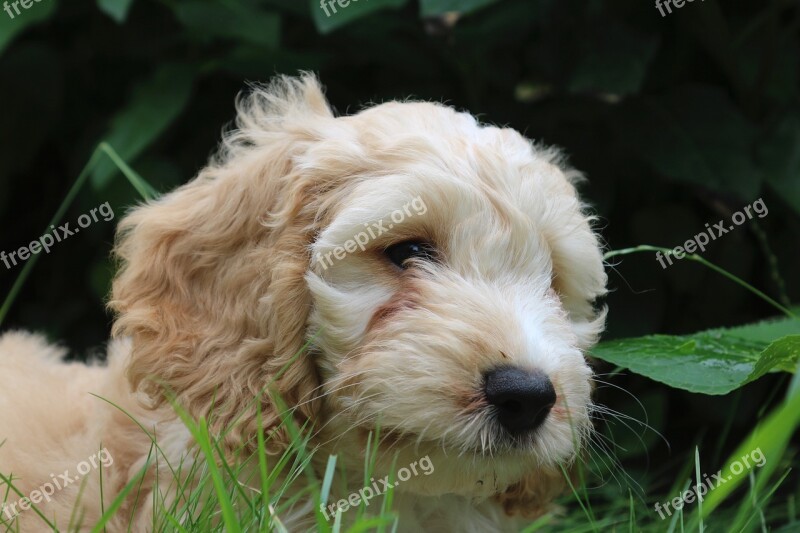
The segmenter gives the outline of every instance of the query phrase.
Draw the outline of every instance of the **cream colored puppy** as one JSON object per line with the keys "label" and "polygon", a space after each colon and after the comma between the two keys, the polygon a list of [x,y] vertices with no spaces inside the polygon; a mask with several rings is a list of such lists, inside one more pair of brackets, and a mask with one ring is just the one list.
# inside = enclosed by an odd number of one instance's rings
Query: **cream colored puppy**
{"label": "cream colored puppy", "polygon": [[[381,425],[375,480],[404,465],[430,465],[398,484],[395,500],[402,530],[510,531],[541,513],[562,487],[562,467],[572,464],[589,430],[591,372],[584,355],[603,327],[603,314],[594,310],[592,302],[606,291],[600,246],[573,185],[579,175],[565,166],[556,152],[536,146],[513,130],[481,125],[471,115],[432,103],[384,103],[347,117],[334,117],[315,78],[282,78],[239,101],[237,129],[225,137],[218,155],[192,182],[133,211],[120,223],[116,253],[120,263],[110,304],[117,315],[107,366],[60,363],[62,353],[35,336],[12,332],[0,339],[0,442],[0,473],[13,476],[19,492],[0,515],[27,530],[50,527],[21,497],[45,490],[36,506],[45,518],[65,530],[76,506],[85,525],[101,516],[100,476],[106,503],[147,463],[151,440],[128,414],[157,437],[166,463],[191,453],[192,440],[164,397],[167,388],[193,417],[206,416],[217,433],[225,429],[224,450],[253,450],[259,426],[255,399],[269,385],[311,430],[320,475],[329,452],[335,454],[354,485],[337,489],[340,498],[360,489],[368,434]],[[111,524],[112,530],[152,528],[153,499],[147,491],[160,490],[166,502],[177,496],[163,478],[157,484],[152,466],[143,480],[138,504],[129,496]],[[270,454],[280,454],[291,441],[271,398],[260,404]],[[93,468],[58,490],[42,487],[64,472],[76,478],[76,466],[102,450],[114,459],[110,466]],[[313,524],[311,502],[280,518],[293,531]],[[355,515],[334,499],[324,514]]]}

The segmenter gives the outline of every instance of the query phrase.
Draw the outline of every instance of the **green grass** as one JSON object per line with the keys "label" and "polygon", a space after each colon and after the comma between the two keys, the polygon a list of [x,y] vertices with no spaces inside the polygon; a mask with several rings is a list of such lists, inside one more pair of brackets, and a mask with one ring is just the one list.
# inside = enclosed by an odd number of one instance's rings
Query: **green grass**
{"label": "green grass", "polygon": [[[765,413],[724,462],[702,469],[722,449],[731,449],[726,434],[703,438],[704,442],[681,456],[650,456],[651,470],[625,468],[615,453],[618,427],[635,434],[645,454],[651,446],[642,438],[653,429],[628,415],[603,408],[597,412],[612,419],[598,426],[594,441],[578,466],[578,484],[569,483],[570,489],[558,502],[557,511],[533,521],[524,531],[598,532],[603,531],[768,531],[773,523],[785,524],[780,531],[800,531],[797,510],[798,488],[786,485],[795,458],[791,438],[800,422],[800,380],[796,375],[784,399],[769,413]],[[124,500],[132,497],[138,509],[149,497],[157,510],[150,528],[155,531],[279,531],[288,531],[284,521],[291,507],[299,502],[312,502],[315,522],[309,530],[325,532],[395,531],[399,518],[392,509],[393,489],[348,512],[344,522],[340,513],[326,521],[319,507],[329,503],[332,487],[348,481],[335,456],[318,457],[310,442],[309,428],[296,426],[288,406],[280,405],[284,427],[292,437],[292,444],[279,457],[265,453],[271,436],[260,433],[252,437],[255,454],[227,454],[205,419],[194,419],[174,403],[173,406],[197,444],[196,453],[177,464],[170,464],[154,436],[142,425],[138,426],[151,444],[147,462],[111,501],[102,501],[103,517],[95,524],[86,524],[77,510],[68,524],[56,524],[35,505],[26,513],[36,513],[43,527],[61,531],[104,531]],[[746,470],[706,495],[704,501],[691,503],[662,521],[652,505],[671,499],[716,470],[727,472],[731,463],[758,446],[768,459],[762,468]],[[143,198],[155,197],[157,193],[106,144],[101,142],[49,224],[59,223],[102,155],[107,155]],[[0,309],[0,327],[35,263],[36,255],[24,267]],[[12,503],[24,496],[15,484],[13,472],[0,472],[0,503]],[[741,280],[698,257],[693,259],[719,272],[793,317],[791,311]],[[377,427],[366,448],[364,484],[373,474],[380,431]],[[158,490],[143,494],[142,486],[146,470],[155,469]],[[0,514],[0,531],[19,531],[19,525]],[[645,246],[609,254],[616,255],[657,249]],[[739,413],[731,408],[724,427],[731,427]],[[323,472],[316,472],[311,463],[326,465]],[[172,494],[176,497],[163,500],[163,494]],[[260,397],[252,400],[261,406]]]}
{"label": "green grass", "polygon": [[[278,458],[265,452],[269,436],[255,435],[255,457],[226,456],[218,439],[211,434],[206,419],[194,420],[176,405],[175,408],[197,443],[196,456],[187,457],[179,464],[168,464],[157,442],[153,439],[148,463],[106,507],[105,514],[97,524],[84,524],[79,516],[58,531],[77,531],[85,527],[97,532],[102,531],[125,497],[154,498],[153,504],[160,511],[153,519],[152,529],[158,531],[288,531],[282,519],[295,502],[312,501],[317,519],[311,530],[324,532],[393,531],[399,518],[385,505],[392,497],[392,491],[371,500],[368,513],[364,505],[347,511],[347,527],[342,526],[341,516],[328,522],[319,510],[319,503],[327,503],[336,478],[342,480],[345,473],[337,469],[335,456],[324,458],[328,463],[320,480],[310,465],[315,452],[309,445],[308,433],[295,425],[287,411],[284,424],[293,436],[293,444]],[[769,443],[773,448],[762,450],[767,460],[762,468],[747,470],[737,479],[745,489],[735,492],[732,483],[720,486],[707,494],[704,502],[687,505],[662,521],[653,509],[652,502],[670,499],[686,488],[690,481],[701,481],[701,448],[685,459],[687,468],[680,469],[673,488],[656,493],[641,489],[619,477],[610,483],[603,469],[583,467],[584,487],[571,485],[571,491],[558,502],[565,512],[546,515],[533,522],[525,531],[735,531],[765,531],[763,524],[778,521],[795,522],[795,494],[774,500],[777,490],[786,477],[788,458],[783,456],[786,440],[800,413],[800,398],[798,394],[779,407],[760,424],[732,455],[731,459],[739,458],[758,444]],[[159,491],[148,494],[139,494],[144,469],[153,468],[160,463],[158,477],[160,486],[177,494],[173,501],[160,500]],[[9,477],[2,475],[3,502],[12,502],[23,496]],[[364,462],[368,469],[367,480],[372,474],[376,448],[370,445]],[[30,510],[54,530],[58,527],[35,506]],[[603,453],[585,461],[586,465],[615,459]],[[10,531],[17,531],[13,522],[2,520],[0,524]],[[638,480],[647,484],[659,483],[656,477]],[[298,493],[289,492],[291,484],[296,491],[298,484],[304,488]]]}
{"label": "green grass", "polygon": [[[398,518],[390,509],[391,492],[371,500],[368,510],[364,505],[347,511],[347,527],[342,526],[341,516],[327,522],[319,509],[319,503],[328,504],[332,485],[345,480],[345,473],[338,469],[336,456],[321,458],[326,467],[320,479],[310,465],[317,452],[310,446],[307,428],[297,427],[284,405],[283,425],[293,437],[291,446],[280,456],[267,455],[266,449],[270,436],[255,435],[255,456],[225,455],[218,437],[213,436],[205,419],[194,420],[175,404],[176,411],[197,443],[196,456],[187,458],[179,464],[168,464],[157,441],[140,425],[141,431],[152,441],[148,463],[112,501],[105,503],[105,514],[97,524],[85,524],[76,516],[67,526],[55,524],[35,507],[31,510],[40,516],[43,525],[60,526],[59,531],[76,531],[85,526],[96,532],[102,531],[125,498],[134,497],[139,502],[151,497],[159,513],[153,517],[152,529],[156,531],[287,531],[283,518],[297,501],[312,501],[317,521],[310,530],[324,532],[393,531]],[[800,393],[790,398],[766,417],[731,455],[731,461],[759,445],[768,459],[763,468],[747,470],[736,480],[742,487],[736,492],[731,482],[709,493],[702,504],[688,504],[681,511],[662,521],[652,507],[654,502],[671,499],[687,487],[690,481],[701,477],[700,458],[704,453],[703,447],[684,459],[685,468],[657,468],[649,475],[634,472],[616,473],[618,461],[614,456],[595,447],[580,468],[581,485],[571,485],[571,490],[558,503],[565,512],[546,515],[533,522],[525,531],[764,531],[762,524],[795,521],[795,492],[776,499],[777,490],[785,479],[791,457],[786,456],[788,440],[800,417]],[[143,471],[157,466],[161,491],[177,494],[173,501],[160,500],[160,490],[147,495],[140,493]],[[8,475],[0,477],[1,501],[12,502],[23,496]],[[368,444],[369,453],[363,458],[367,469],[366,479],[373,475],[376,447]],[[7,531],[17,531],[13,522],[0,521]],[[651,488],[672,484],[668,490]],[[724,473],[727,465],[718,465]]]}

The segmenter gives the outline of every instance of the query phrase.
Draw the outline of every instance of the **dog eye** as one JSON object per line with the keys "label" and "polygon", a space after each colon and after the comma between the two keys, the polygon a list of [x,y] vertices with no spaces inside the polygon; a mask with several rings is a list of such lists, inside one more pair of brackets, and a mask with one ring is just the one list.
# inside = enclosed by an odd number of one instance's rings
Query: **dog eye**
{"label": "dog eye", "polygon": [[407,268],[406,261],[416,258],[429,261],[434,259],[434,248],[432,244],[423,241],[411,240],[389,246],[384,252],[387,257],[397,266],[404,269]]}

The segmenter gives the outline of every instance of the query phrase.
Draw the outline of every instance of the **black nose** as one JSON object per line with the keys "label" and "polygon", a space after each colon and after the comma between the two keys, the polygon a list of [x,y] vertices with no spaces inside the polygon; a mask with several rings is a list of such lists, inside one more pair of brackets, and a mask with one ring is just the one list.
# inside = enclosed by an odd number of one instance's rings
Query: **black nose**
{"label": "black nose", "polygon": [[535,429],[545,420],[556,400],[556,394],[552,383],[544,373],[537,371],[530,371],[515,367],[499,367],[488,372],[484,375],[485,381],[485,393],[488,403],[495,407],[497,419],[505,429],[512,433],[516,434]]}

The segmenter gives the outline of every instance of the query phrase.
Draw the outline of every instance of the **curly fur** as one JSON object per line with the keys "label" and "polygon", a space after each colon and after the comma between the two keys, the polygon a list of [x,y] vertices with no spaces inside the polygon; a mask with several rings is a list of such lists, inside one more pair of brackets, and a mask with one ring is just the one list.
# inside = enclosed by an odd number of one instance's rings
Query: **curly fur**
{"label": "curly fur", "polygon": [[[283,77],[238,99],[236,128],[225,136],[217,156],[189,183],[132,211],[120,223],[115,253],[120,263],[109,304],[116,314],[108,365],[92,366],[59,363],[62,352],[29,334],[9,333],[0,339],[0,374],[14,387],[1,389],[0,472],[13,472],[23,492],[37,487],[53,473],[69,468],[103,443],[116,460],[102,485],[108,502],[145,463],[151,440],[137,425],[97,395],[122,407],[154,433],[170,458],[192,455],[191,439],[168,403],[172,398],[194,417],[205,417],[228,453],[254,450],[257,431],[265,431],[270,455],[284,451],[292,438],[282,426],[276,396],[292,408],[294,419],[312,429],[321,473],[327,453],[337,453],[351,480],[362,479],[367,435],[377,422],[383,429],[375,476],[428,454],[436,468],[435,475],[414,477],[399,487],[396,501],[401,527],[461,531],[507,530],[544,511],[563,485],[559,465],[572,463],[589,428],[591,372],[583,355],[602,330],[604,313],[596,313],[592,302],[606,290],[599,244],[573,185],[581,176],[567,167],[556,151],[536,146],[514,131],[481,125],[470,115],[433,103],[388,102],[347,117],[334,117],[315,78],[305,74],[298,78]],[[507,362],[547,372],[556,387],[559,400],[545,423],[534,435],[513,443],[504,438],[481,395],[481,372]],[[314,260],[415,197],[423,199],[428,212],[411,217],[328,268]],[[87,524],[100,517],[98,480],[89,476],[80,503],[74,490],[60,492],[40,508],[64,527],[77,502]],[[381,255],[386,246],[410,238],[422,238],[437,245],[438,262],[416,261],[401,272]],[[146,531],[153,508],[126,500],[111,527],[126,528],[133,512],[135,526]],[[17,517],[24,531],[41,527],[40,519],[30,511]],[[305,506],[284,521],[300,528],[311,515]],[[176,496],[147,475],[143,490],[161,490],[166,500]]]}

